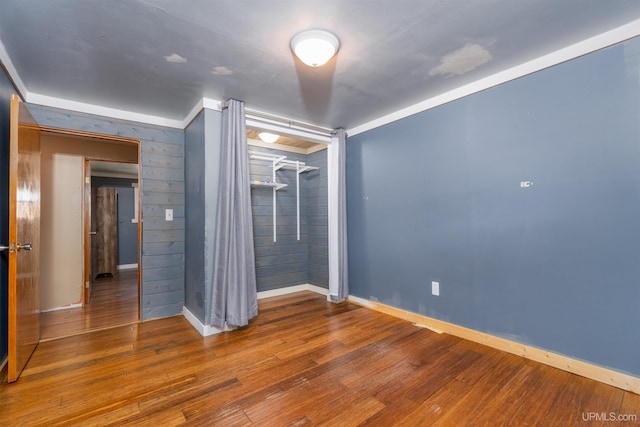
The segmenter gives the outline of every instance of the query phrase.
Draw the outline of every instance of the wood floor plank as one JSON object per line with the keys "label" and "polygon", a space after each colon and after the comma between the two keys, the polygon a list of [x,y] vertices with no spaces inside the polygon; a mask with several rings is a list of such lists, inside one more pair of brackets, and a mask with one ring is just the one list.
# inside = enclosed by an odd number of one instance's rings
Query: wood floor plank
{"label": "wood floor plank", "polygon": [[[246,328],[203,338],[180,316],[104,329],[43,342],[37,348],[19,382],[0,385],[0,425],[118,425],[145,426],[172,425],[219,426],[337,426],[360,425],[368,426],[583,425],[640,425],[640,396],[462,339],[424,329],[410,323],[348,303],[330,304],[325,297],[307,291],[259,301],[260,315]],[[586,415],[595,412],[629,416],[625,421],[583,420]]]}
{"label": "wood floor plank", "polygon": [[93,284],[91,301],[82,307],[71,308],[41,313],[40,319],[41,329],[41,340],[44,341],[91,331],[137,322],[139,318],[138,311],[138,269],[129,269],[120,271],[112,277],[96,279]]}

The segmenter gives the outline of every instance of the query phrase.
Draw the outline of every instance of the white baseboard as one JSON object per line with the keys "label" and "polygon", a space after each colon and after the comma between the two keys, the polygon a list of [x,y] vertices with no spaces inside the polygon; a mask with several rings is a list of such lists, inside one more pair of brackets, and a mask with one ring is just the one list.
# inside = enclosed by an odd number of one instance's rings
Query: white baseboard
{"label": "white baseboard", "polygon": [[[318,286],[309,284],[303,284],[288,287],[258,292],[257,295],[257,299],[260,299],[289,294],[302,291],[311,291],[323,295],[328,295],[328,290]],[[203,337],[217,334],[219,333],[234,330],[226,325],[224,329],[220,329],[212,326],[203,324],[186,306],[183,306],[183,315],[189,322]]]}
{"label": "white baseboard", "polygon": [[136,269],[138,268],[138,264],[136,263],[132,264],[128,264],[118,265],[117,268],[119,270],[132,269]]}
{"label": "white baseboard", "polygon": [[257,293],[257,299],[260,299],[284,295],[297,292],[306,291],[311,291],[317,293],[321,295],[328,295],[329,290],[315,285],[309,284],[302,284],[300,285],[290,286],[271,290],[263,291]]}
{"label": "white baseboard", "polygon": [[80,308],[84,305],[81,303],[75,303],[69,305],[52,308],[43,310],[41,310],[41,313],[48,312],[63,310],[76,308]]}
{"label": "white baseboard", "polygon": [[640,394],[640,377],[637,377],[587,362],[507,339],[457,325],[380,303],[349,295],[348,300],[358,305],[405,320],[412,322],[418,326],[427,328],[438,333],[446,333],[519,356],[578,375],[610,385],[625,390]]}
{"label": "white baseboard", "polygon": [[213,335],[230,330],[232,330],[228,328],[220,329],[212,326],[203,324],[186,306],[183,306],[183,315],[191,324],[203,337]]}

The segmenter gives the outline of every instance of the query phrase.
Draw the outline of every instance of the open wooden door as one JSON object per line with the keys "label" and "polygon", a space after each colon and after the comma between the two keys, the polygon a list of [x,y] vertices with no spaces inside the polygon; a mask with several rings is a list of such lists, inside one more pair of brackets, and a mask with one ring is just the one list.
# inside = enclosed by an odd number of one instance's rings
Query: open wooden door
{"label": "open wooden door", "polygon": [[16,381],[38,343],[40,336],[40,294],[39,290],[40,252],[40,129],[28,110],[15,94],[11,96],[9,203],[8,310],[8,382]]}

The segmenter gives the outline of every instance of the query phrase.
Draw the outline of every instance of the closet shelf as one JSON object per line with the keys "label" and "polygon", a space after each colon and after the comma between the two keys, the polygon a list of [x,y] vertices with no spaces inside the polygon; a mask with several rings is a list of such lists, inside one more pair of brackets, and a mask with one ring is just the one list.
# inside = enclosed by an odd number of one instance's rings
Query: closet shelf
{"label": "closet shelf", "polygon": [[282,161],[275,166],[277,170],[283,169],[284,170],[295,170],[299,173],[304,173],[313,170],[318,170],[319,167],[305,165],[304,162],[284,162]]}
{"label": "closet shelf", "polygon": [[287,160],[287,156],[281,156],[258,152],[253,151],[249,151],[249,159],[266,161],[270,162],[272,166],[272,181],[251,180],[251,185],[257,187],[273,187],[273,241],[277,242],[276,229],[276,211],[277,207],[276,200],[276,191],[288,186],[286,184],[276,183],[276,172],[279,170],[292,170],[296,171],[296,206],[297,228],[297,240],[300,240],[300,174],[306,172],[319,169],[319,167],[311,166],[307,166],[305,162],[297,161]]}
{"label": "closet shelf", "polygon": [[274,188],[277,190],[279,190],[288,186],[288,184],[274,182],[272,181],[250,180],[250,185],[254,187],[269,187]]}

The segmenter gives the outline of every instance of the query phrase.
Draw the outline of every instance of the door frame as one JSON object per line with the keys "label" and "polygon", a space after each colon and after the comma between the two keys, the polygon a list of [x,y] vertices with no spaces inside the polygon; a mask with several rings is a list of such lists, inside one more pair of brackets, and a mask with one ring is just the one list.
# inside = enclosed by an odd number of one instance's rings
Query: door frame
{"label": "door frame", "polygon": [[[104,161],[106,162],[111,161],[121,163],[128,163],[118,160],[101,158],[85,157],[85,165],[83,177],[83,210],[84,208],[83,219],[84,223],[83,228],[83,250],[84,254],[83,277],[81,301],[86,304],[89,294],[86,290],[86,284],[90,279],[90,220],[87,224],[87,196],[89,211],[91,206],[91,183],[88,184],[89,190],[87,195],[86,165],[88,160]],[[139,188],[141,185],[141,144],[139,139],[70,129],[57,128],[48,126],[40,126],[41,133],[46,133],[56,135],[65,135],[85,138],[97,143],[101,141],[128,144],[136,144],[137,148],[137,176]],[[136,202],[138,206],[137,243],[138,267],[138,276],[137,281],[138,293],[138,319],[141,319],[141,291],[142,265],[141,261],[142,229],[141,193],[139,190]]]}
{"label": "door frame", "polygon": [[[92,279],[91,274],[92,259],[91,248],[91,235],[92,203],[92,189],[91,168],[90,163],[94,161],[120,163],[137,164],[137,175],[138,189],[140,186],[141,179],[140,149],[138,144],[138,163],[93,157],[84,157],[84,191],[83,215],[84,221],[84,285],[82,288],[82,298],[83,304],[89,303]],[[141,197],[141,192],[137,190],[134,194],[134,202],[137,206],[138,215],[137,230],[137,249],[138,275],[138,319],[140,319],[141,313],[141,254],[142,232]]]}

